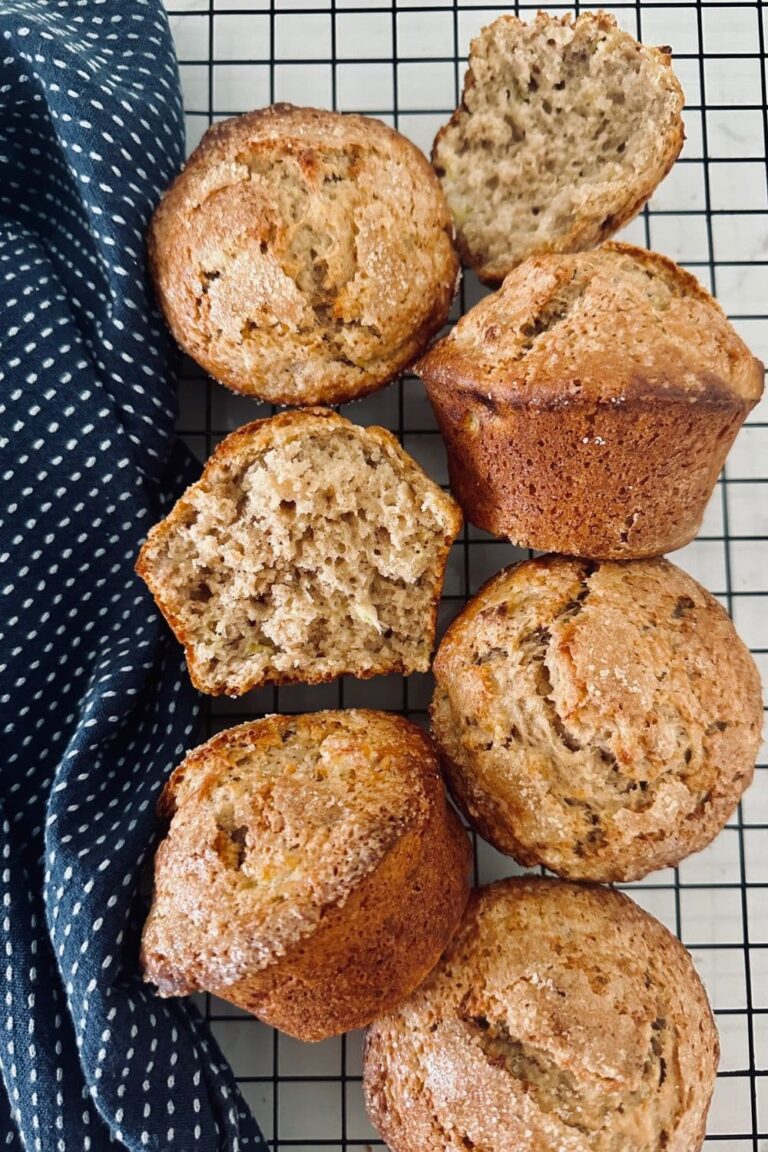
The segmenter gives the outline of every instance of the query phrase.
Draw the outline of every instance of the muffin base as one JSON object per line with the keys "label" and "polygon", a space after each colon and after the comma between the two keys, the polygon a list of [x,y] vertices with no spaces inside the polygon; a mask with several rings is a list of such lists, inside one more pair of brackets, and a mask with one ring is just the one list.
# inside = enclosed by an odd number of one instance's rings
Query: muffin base
{"label": "muffin base", "polygon": [[522,547],[595,559],[637,559],[655,556],[684,547],[697,533],[710,496],[729,449],[753,403],[714,390],[704,397],[669,391],[660,397],[617,397],[611,402],[583,402],[567,396],[562,402],[538,405],[495,400],[476,389],[424,380],[446,446],[451,489],[471,523]]}

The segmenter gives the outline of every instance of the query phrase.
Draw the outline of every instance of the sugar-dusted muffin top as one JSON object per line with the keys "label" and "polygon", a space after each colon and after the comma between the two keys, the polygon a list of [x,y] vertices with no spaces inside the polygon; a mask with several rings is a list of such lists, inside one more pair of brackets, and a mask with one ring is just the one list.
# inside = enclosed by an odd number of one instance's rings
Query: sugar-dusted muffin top
{"label": "sugar-dusted muffin top", "polygon": [[154,902],[144,931],[143,954],[148,975],[166,994],[231,984],[277,961],[295,942],[316,932],[329,908],[343,906],[354,890],[408,834],[420,837],[444,800],[435,754],[427,736],[403,718],[385,713],[352,709],[292,716],[274,715],[227,730],[189,754],[172,776],[163,793],[160,812],[171,822],[156,856]]}
{"label": "sugar-dusted muffin top", "polygon": [[472,822],[495,845],[527,865],[542,864],[566,877],[600,880],[632,879],[673,863],[708,844],[726,822],[751,779],[762,728],[761,686],[756,666],[721,605],[691,577],[665,560],[597,563],[559,557],[534,559],[502,572],[485,585],[446,633],[435,660],[436,689],[432,704],[433,733],[444,759],[452,790]]}
{"label": "sugar-dusted muffin top", "polygon": [[279,404],[341,403],[377,388],[407,366],[444,322],[455,290],[458,271],[449,212],[435,174],[419,150],[398,132],[371,118],[279,104],[211,126],[154,215],[149,236],[149,256],[158,299],[175,338],[214,377],[231,388]]}
{"label": "sugar-dusted muffin top", "polygon": [[611,243],[587,253],[533,256],[509,274],[499,291],[485,298],[462,317],[452,331],[423,357],[416,368],[430,385],[472,390],[490,403],[564,408],[595,400],[621,405],[650,405],[687,400],[719,405],[739,405],[747,411],[763,393],[763,368],[731,326],[719,304],[692,275],[662,255],[624,244]]}
{"label": "sugar-dusted muffin top", "polygon": [[474,893],[459,931],[432,974],[404,1004],[369,1028],[364,1061],[364,1086],[369,1114],[392,1152],[554,1152],[694,1152],[701,1147],[718,1058],[717,1034],[704,989],[683,946],[659,923],[619,892],[555,881],[506,880]]}

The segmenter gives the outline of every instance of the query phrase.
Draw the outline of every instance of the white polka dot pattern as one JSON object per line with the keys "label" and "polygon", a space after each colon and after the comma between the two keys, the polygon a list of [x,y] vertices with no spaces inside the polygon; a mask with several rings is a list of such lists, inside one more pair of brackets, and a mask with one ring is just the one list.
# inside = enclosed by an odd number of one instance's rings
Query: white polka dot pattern
{"label": "white polka dot pattern", "polygon": [[0,701],[4,762],[0,792],[1,996],[0,1058],[8,1104],[0,1092],[0,1144],[41,1152],[85,1152],[117,1147],[185,1152],[263,1149],[260,1135],[210,1034],[187,1002],[156,1000],[137,972],[139,934],[144,911],[139,874],[151,856],[155,800],[160,786],[193,738],[197,706],[177,653],[132,568],[143,534],[185,482],[186,458],[171,445],[176,405],[168,380],[168,342],[148,295],[144,263],[144,234],[149,214],[183,157],[183,132],[178,77],[165,15],[156,0],[4,0],[0,12],[0,497]]}

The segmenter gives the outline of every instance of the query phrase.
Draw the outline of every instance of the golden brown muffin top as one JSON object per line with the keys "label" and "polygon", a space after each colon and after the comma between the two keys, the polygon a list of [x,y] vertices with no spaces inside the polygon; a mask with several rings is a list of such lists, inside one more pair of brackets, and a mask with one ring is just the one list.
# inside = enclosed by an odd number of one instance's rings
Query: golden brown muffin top
{"label": "golden brown muffin top", "polygon": [[150,977],[166,992],[203,987],[212,976],[222,986],[274,963],[292,943],[314,932],[328,907],[342,907],[359,882],[376,868],[405,834],[419,835],[443,797],[435,753],[427,735],[407,720],[387,713],[352,709],[292,716],[274,715],[227,730],[191,752],[171,777],[161,797],[160,813],[171,822],[156,855],[154,900],[143,939],[144,956],[151,960]]}
{"label": "golden brown muffin top", "polygon": [[280,104],[213,125],[164,197],[152,221],[149,242],[150,260],[158,297],[172,331],[182,346],[219,380],[233,389],[281,404],[341,403],[383,384],[418,354],[445,319],[455,288],[459,264],[452,247],[452,224],[437,178],[419,150],[404,137],[376,119]]}
{"label": "golden brown muffin top", "polygon": [[633,879],[704,846],[724,824],[752,776],[763,721],[760,679],[754,662],[719,603],[691,577],[664,559],[619,563],[551,557],[529,561],[500,573],[485,586],[448,630],[435,659],[436,690],[432,707],[434,736],[451,765],[451,782],[484,831],[496,844],[527,864],[542,863],[570,878]]}
{"label": "golden brown muffin top", "polygon": [[462,927],[433,973],[402,1007],[371,1025],[367,1043],[364,1080],[369,1111],[393,1152],[465,1152],[469,1147],[498,1152],[694,1152],[701,1142],[718,1059],[717,1034],[705,993],[686,950],[662,925],[618,892],[549,880],[506,880],[473,893]]}
{"label": "golden brown muffin top", "polygon": [[563,407],[587,399],[620,405],[628,402],[698,401],[719,405],[743,401],[751,407],[763,393],[763,368],[731,326],[721,308],[696,278],[663,256],[625,244],[607,244],[591,252],[571,255],[541,255],[530,258],[508,275],[499,291],[483,300],[462,317],[454,329],[419,361],[416,369],[427,381],[468,388],[493,402]]}

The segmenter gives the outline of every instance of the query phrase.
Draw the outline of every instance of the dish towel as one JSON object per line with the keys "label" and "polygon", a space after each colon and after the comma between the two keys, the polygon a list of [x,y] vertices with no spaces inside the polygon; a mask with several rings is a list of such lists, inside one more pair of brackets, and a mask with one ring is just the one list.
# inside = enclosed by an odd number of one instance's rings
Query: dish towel
{"label": "dish towel", "polygon": [[197,705],[180,657],[132,568],[138,548],[148,529],[188,479],[189,463],[173,442],[175,407],[166,334],[148,292],[143,237],[151,210],[183,159],[183,119],[176,64],[166,18],[157,0],[4,0],[0,10],[0,585],[0,723],[3,729],[0,827],[2,908],[0,931],[0,1064],[7,1097],[0,1092],[1,1146],[49,1152],[98,1152],[109,1147],[187,1152],[263,1149],[262,1139],[208,1030],[190,1003],[157,999],[137,974],[138,946],[143,913],[139,874],[152,858],[157,791],[194,736]]}

